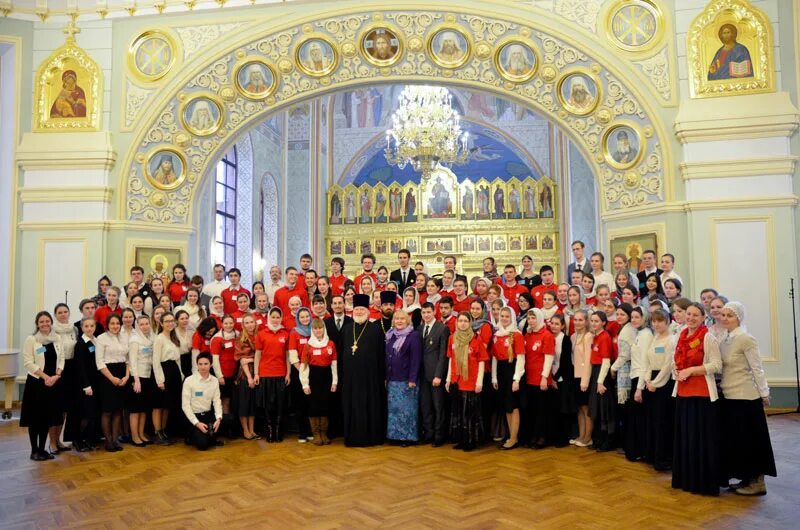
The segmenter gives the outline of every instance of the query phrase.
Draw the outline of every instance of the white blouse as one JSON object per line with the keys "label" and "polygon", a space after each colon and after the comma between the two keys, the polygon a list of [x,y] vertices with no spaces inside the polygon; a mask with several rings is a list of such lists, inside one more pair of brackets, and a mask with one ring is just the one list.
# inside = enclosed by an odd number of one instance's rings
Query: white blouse
{"label": "white blouse", "polygon": [[153,343],[153,347],[152,368],[157,384],[163,384],[165,380],[163,369],[161,365],[162,362],[172,361],[179,364],[180,352],[179,347],[174,344],[170,338],[160,333],[155,339]]}
{"label": "white blouse", "polygon": [[96,365],[98,370],[105,368],[107,364],[118,363],[124,363],[128,361],[128,349],[127,342],[121,333],[115,336],[107,332],[97,337],[95,341],[96,349]]}
{"label": "white blouse", "polygon": [[129,360],[130,374],[134,377],[147,378],[151,377],[153,362],[153,334],[147,337],[139,333],[132,338],[129,344]]}

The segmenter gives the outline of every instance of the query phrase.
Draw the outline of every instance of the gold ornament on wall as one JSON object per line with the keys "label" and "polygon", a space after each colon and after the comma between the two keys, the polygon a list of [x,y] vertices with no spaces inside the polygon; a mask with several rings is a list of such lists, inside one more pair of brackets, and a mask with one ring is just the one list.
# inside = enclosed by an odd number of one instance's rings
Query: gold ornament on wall
{"label": "gold ornament on wall", "polygon": [[149,183],[158,189],[165,190],[172,190],[178,188],[184,181],[189,170],[186,159],[182,152],[175,148],[169,147],[160,147],[151,153],[144,164],[144,173]]}
{"label": "gold ornament on wall", "polygon": [[295,62],[298,68],[304,73],[312,77],[322,77],[326,76],[335,70],[339,63],[339,53],[333,41],[321,35],[318,35],[304,40],[297,45],[295,52]]}
{"label": "gold ornament on wall", "polygon": [[605,162],[613,168],[621,170],[629,169],[639,163],[646,149],[646,141],[638,126],[631,122],[618,122],[609,127],[604,133],[601,141]]}
{"label": "gold ornament on wall", "polygon": [[579,116],[584,116],[594,112],[602,98],[602,86],[598,77],[588,69],[573,69],[564,72],[557,85],[556,89],[558,100],[562,107],[570,113]]}
{"label": "gold ornament on wall", "polygon": [[175,41],[167,32],[159,30],[149,30],[142,33],[133,40],[128,50],[128,66],[134,76],[140,81],[151,83],[159,80],[169,73],[177,59],[177,47]]}
{"label": "gold ornament on wall", "polygon": [[515,38],[511,38],[501,43],[497,46],[494,57],[495,67],[502,77],[513,83],[523,83],[529,81],[536,73],[540,61],[539,56],[534,46],[527,42]]}
{"label": "gold ornament on wall", "polygon": [[38,68],[36,78],[34,108],[34,131],[90,131],[99,130],[102,105],[103,83],[102,72],[96,62],[81,48],[76,43],[74,35],[80,31],[71,20],[64,31],[67,35],[65,44],[53,52]]}
{"label": "gold ornament on wall", "polygon": [[650,0],[617,0],[606,13],[606,36],[615,45],[621,49],[632,52],[643,52],[648,51],[660,44],[663,39],[665,25],[661,11],[657,4]]}
{"label": "gold ornament on wall", "polygon": [[697,98],[767,92],[774,91],[774,75],[773,40],[770,22],[765,14],[744,0],[714,0],[693,21],[687,34],[687,55],[689,66],[691,96]]}
{"label": "gold ornament on wall", "polygon": [[201,95],[196,95],[184,103],[180,110],[180,116],[182,124],[187,131],[197,136],[208,136],[218,131],[224,119],[223,104],[210,94],[203,94]]}
{"label": "gold ornament on wall", "polygon": [[402,56],[404,49],[404,40],[401,32],[384,24],[368,27],[364,32],[360,40],[361,51],[365,59],[372,64],[381,67],[387,67],[397,63]]}
{"label": "gold ornament on wall", "polygon": [[265,61],[259,58],[252,57],[248,57],[239,62],[234,68],[233,76],[236,87],[245,97],[256,100],[265,98],[271,95],[276,89],[278,79],[273,68]]}
{"label": "gold ornament on wall", "polygon": [[459,26],[453,25],[445,25],[437,28],[431,33],[427,44],[428,52],[433,62],[443,68],[453,69],[458,68],[467,63],[472,51],[472,41],[465,31]]}

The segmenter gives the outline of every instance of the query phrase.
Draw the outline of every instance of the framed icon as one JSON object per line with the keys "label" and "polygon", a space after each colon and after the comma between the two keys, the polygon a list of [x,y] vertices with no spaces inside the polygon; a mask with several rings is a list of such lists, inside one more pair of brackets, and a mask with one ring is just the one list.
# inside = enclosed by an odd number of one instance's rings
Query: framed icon
{"label": "framed icon", "polygon": [[304,73],[310,76],[317,77],[323,77],[333,72],[338,65],[339,55],[332,42],[322,37],[313,37],[304,41],[297,46],[295,56],[295,61],[298,68]]}
{"label": "framed icon", "polygon": [[472,50],[471,42],[466,32],[457,26],[444,26],[434,31],[431,35],[428,41],[428,52],[434,63],[444,68],[459,68],[468,62]]}
{"label": "framed icon", "polygon": [[627,169],[633,167],[641,160],[644,150],[642,135],[639,132],[632,124],[616,124],[607,129],[602,138],[602,145],[604,158],[609,165],[616,169]]}
{"label": "framed icon", "polygon": [[494,59],[496,68],[502,77],[509,81],[516,83],[522,83],[531,79],[535,74],[538,67],[539,61],[538,55],[531,45],[523,41],[514,39],[506,42],[500,45],[495,53]]}
{"label": "framed icon", "polygon": [[584,70],[573,70],[564,74],[557,84],[557,96],[562,107],[573,115],[583,116],[589,114],[597,108],[601,98],[600,82],[595,76]]}
{"label": "framed icon", "polygon": [[183,105],[180,116],[184,128],[191,133],[197,136],[207,136],[216,132],[220,127],[223,121],[223,112],[221,103],[209,96],[203,95],[189,100]]}
{"label": "framed icon", "polygon": [[146,178],[154,187],[164,190],[171,190],[180,186],[185,180],[188,166],[184,155],[176,149],[169,147],[163,147],[153,152],[148,158],[144,168]]}
{"label": "framed icon", "polygon": [[403,47],[403,41],[396,31],[384,26],[369,28],[361,40],[361,50],[366,60],[375,66],[384,67],[393,65],[402,57]]}
{"label": "framed icon", "polygon": [[273,68],[267,63],[261,59],[249,58],[242,62],[235,68],[233,77],[237,90],[249,99],[262,99],[271,95],[277,87],[277,77]]}

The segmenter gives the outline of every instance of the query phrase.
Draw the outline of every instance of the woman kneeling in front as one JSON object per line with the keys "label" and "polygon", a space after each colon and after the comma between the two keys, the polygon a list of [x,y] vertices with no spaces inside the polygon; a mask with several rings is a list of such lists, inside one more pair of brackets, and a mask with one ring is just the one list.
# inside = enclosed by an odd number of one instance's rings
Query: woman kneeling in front
{"label": "woman kneeling in front", "polygon": [[216,440],[216,434],[222,418],[222,405],[218,378],[209,376],[213,358],[209,352],[201,352],[197,358],[197,373],[186,378],[183,384],[182,399],[182,408],[185,415],[194,428],[188,438],[190,444],[203,451],[215,445],[223,445],[222,440]]}

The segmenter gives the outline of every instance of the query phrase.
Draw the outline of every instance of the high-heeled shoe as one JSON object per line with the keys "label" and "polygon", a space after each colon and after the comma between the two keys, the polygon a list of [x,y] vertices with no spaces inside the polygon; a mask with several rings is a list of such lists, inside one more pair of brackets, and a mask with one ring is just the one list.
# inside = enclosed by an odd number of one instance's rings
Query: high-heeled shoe
{"label": "high-heeled shoe", "polygon": [[504,451],[512,450],[517,448],[519,447],[519,443],[518,441],[509,446],[508,445],[504,445],[500,446],[500,449]]}

